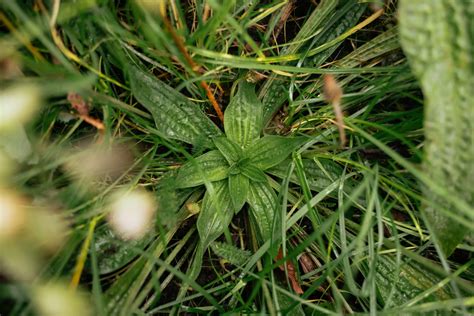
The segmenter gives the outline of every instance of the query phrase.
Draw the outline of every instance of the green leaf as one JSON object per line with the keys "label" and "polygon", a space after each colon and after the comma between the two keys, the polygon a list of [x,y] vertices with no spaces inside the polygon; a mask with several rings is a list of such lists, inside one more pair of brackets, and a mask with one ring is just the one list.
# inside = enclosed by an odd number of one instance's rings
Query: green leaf
{"label": "green leaf", "polygon": [[[304,316],[306,315],[302,307],[302,304],[298,302],[293,298],[280,291],[276,291],[276,297],[278,300],[278,304],[280,308],[279,313],[277,313],[281,315],[298,316]],[[287,285],[280,281],[276,284],[283,288],[287,288]]]}
{"label": "green leaf", "polygon": [[207,190],[203,199],[202,208],[197,221],[197,227],[203,248],[204,249],[208,247],[210,243],[219,237],[229,225],[233,216],[234,212],[232,211],[231,198],[228,185],[228,181],[219,181],[212,184],[212,192]]}
{"label": "green leaf", "polygon": [[267,179],[264,172],[260,169],[250,163],[249,163],[241,165],[240,167],[241,173],[250,179],[256,182],[263,182],[267,181]]}
{"label": "green leaf", "polygon": [[218,181],[227,178],[229,169],[229,164],[218,150],[213,150],[194,159],[181,166],[177,175],[176,184],[177,188],[183,188],[192,187],[204,184],[207,181]]}
{"label": "green leaf", "polygon": [[243,250],[238,248],[233,245],[225,243],[219,242],[211,242],[211,247],[214,253],[218,256],[225,259],[231,263],[235,265],[242,266],[250,257],[251,253],[247,250]]}
{"label": "green leaf", "polygon": [[254,86],[244,81],[242,81],[237,92],[232,99],[225,111],[224,122],[224,126],[227,137],[231,140],[244,147],[250,144],[251,142],[259,137],[262,129],[262,105],[255,93]]}
{"label": "green leaf", "polygon": [[231,193],[231,197],[233,204],[235,212],[238,212],[243,206],[246,200],[249,188],[249,178],[240,173],[239,174],[231,175],[229,177],[229,189]]}
{"label": "green leaf", "polygon": [[266,136],[254,142],[246,149],[244,153],[250,160],[253,165],[263,170],[270,168],[277,165],[287,158],[292,152],[304,143],[307,139],[300,137],[289,137],[277,136],[271,135],[273,136]]}
{"label": "green leaf", "polygon": [[211,138],[222,134],[218,127],[200,110],[199,106],[191,101],[173,88],[165,84],[156,78],[134,66],[129,66],[129,73],[132,92],[134,96],[152,115],[155,121],[157,130],[166,137],[179,140],[197,146],[214,147]]}
{"label": "green leaf", "polygon": [[[22,163],[27,162],[29,157],[33,154],[33,148],[24,127],[21,123],[17,122],[11,122],[10,124],[11,126],[9,130],[0,131],[0,150],[2,150],[11,158],[16,160],[17,162]],[[34,163],[33,159],[30,163]]]}
{"label": "green leaf", "polygon": [[277,209],[277,197],[274,191],[270,186],[268,182],[250,182],[250,189],[247,200],[250,205],[250,210],[253,217],[258,228],[259,236],[262,243],[268,240],[272,241],[272,248],[274,251],[278,251],[278,246],[280,241],[281,235],[282,221],[280,213]]}
{"label": "green leaf", "polygon": [[242,156],[242,150],[240,146],[234,142],[225,137],[218,137],[213,139],[214,143],[215,144],[217,148],[230,164],[232,164],[238,161]]}
{"label": "green leaf", "polygon": [[[474,85],[474,39],[472,31],[474,27],[474,1],[442,0],[422,1],[400,0],[400,33],[401,43],[414,73],[420,82],[425,100],[425,120],[424,124],[425,138],[425,154],[424,169],[431,180],[444,188],[449,195],[466,202],[466,205],[474,205],[474,187],[471,182],[474,177],[472,159],[474,155],[474,135],[472,131],[474,95],[471,90]],[[456,212],[456,207],[428,188],[424,188],[424,194],[431,203],[423,207],[432,232],[438,241],[444,253],[449,256],[468,231],[466,227],[442,214],[437,207]]]}
{"label": "green leaf", "polygon": [[174,189],[176,188],[171,179],[166,177],[176,176],[177,173],[171,172],[162,178],[156,189],[156,194],[159,207],[159,214],[157,217],[158,224],[170,229],[174,227],[178,224],[179,218],[177,215],[180,208],[183,204],[187,205],[186,209],[189,211],[189,206],[197,204],[193,201],[186,202],[190,196],[201,196],[204,191],[203,188],[195,189],[197,188],[183,189]]}
{"label": "green leaf", "polygon": [[[443,279],[434,274],[422,266],[413,261],[402,261],[398,263],[394,255],[383,255],[378,257],[375,275],[375,282],[381,298],[384,302],[385,308],[401,306],[418,296],[426,290],[436,288]],[[445,286],[420,299],[421,302],[438,302],[453,298],[453,293],[449,286]]]}
{"label": "green leaf", "polygon": [[186,272],[187,277],[192,281],[196,280],[200,273],[202,269],[202,266],[205,248],[203,246],[202,242],[198,242],[192,263],[189,266],[187,271]]}
{"label": "green leaf", "polygon": [[106,274],[115,271],[129,263],[137,256],[137,249],[143,250],[150,242],[153,238],[154,234],[150,233],[138,240],[128,241],[120,241],[117,236],[113,233],[107,225],[103,225],[94,232],[94,243],[95,251],[97,254],[97,259],[99,271],[100,274]]}

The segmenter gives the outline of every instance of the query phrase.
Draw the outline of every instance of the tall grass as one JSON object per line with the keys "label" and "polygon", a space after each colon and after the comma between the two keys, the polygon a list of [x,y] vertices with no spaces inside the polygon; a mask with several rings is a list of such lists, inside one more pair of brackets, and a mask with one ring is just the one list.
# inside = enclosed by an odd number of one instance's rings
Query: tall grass
{"label": "tall grass", "polygon": [[[14,100],[30,94],[41,104],[12,128],[0,119],[0,202],[7,211],[7,202],[13,200],[14,216],[24,213],[30,220],[22,221],[19,230],[0,232],[0,315],[52,314],[51,305],[57,304],[60,314],[85,315],[81,306],[92,306],[90,314],[115,315],[176,313],[203,314],[215,313],[310,314],[469,314],[474,303],[472,237],[465,237],[450,257],[439,256],[437,241],[433,239],[421,213],[422,203],[431,203],[423,196],[421,184],[427,177],[420,167],[423,157],[423,96],[398,42],[397,1],[297,1],[168,1],[161,10],[160,1],[6,1],[0,3],[0,55],[2,103],[2,111],[15,103],[3,96],[15,88],[20,89]],[[198,240],[195,224],[203,194],[203,190],[174,191],[167,187],[180,165],[201,154],[200,150],[166,137],[157,129],[150,113],[134,100],[125,67],[134,63],[200,105],[215,123],[223,127],[201,82],[205,82],[223,110],[228,103],[236,80],[243,77],[254,81],[265,109],[266,134],[307,136],[309,141],[292,155],[286,168],[272,168],[272,186],[278,193],[279,209],[283,219],[281,259],[269,256],[270,241],[258,245],[255,228],[246,212],[239,212],[219,241],[229,246],[228,252],[206,250],[202,272],[195,281],[188,273]],[[149,232],[137,240],[123,240],[108,222],[115,192],[125,196],[140,188],[158,202]],[[348,143],[341,147],[332,105],[323,97],[323,74],[332,74],[343,91],[341,104]],[[472,230],[472,206],[460,205],[461,213],[446,208],[440,212]],[[78,93],[87,106],[87,116],[67,98],[70,93]],[[296,294],[289,278],[292,266],[303,294]],[[103,123],[103,130],[90,122],[92,118]]]}

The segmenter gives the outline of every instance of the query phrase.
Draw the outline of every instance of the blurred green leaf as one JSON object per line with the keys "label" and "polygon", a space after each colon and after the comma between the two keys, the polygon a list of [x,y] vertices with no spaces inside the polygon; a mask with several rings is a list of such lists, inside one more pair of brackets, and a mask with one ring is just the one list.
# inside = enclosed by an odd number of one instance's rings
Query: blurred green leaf
{"label": "blurred green leaf", "polygon": [[132,261],[133,258],[137,257],[137,249],[144,249],[149,242],[153,239],[153,233],[149,233],[139,240],[127,241],[120,241],[118,237],[111,231],[107,225],[104,225],[94,232],[94,245],[97,256],[98,266],[100,274],[106,274],[117,270]]}
{"label": "blurred green leaf", "polygon": [[[472,125],[474,118],[474,96],[472,92],[474,85],[474,38],[472,34],[474,27],[474,1],[444,0],[422,1],[403,0],[400,4],[400,29],[401,43],[414,73],[419,80],[425,97],[425,119],[424,123],[425,143],[425,154],[424,169],[430,179],[438,184],[453,196],[466,202],[466,205],[474,205],[474,187],[472,183],[474,176],[473,160],[474,154],[474,135]],[[436,236],[445,255],[449,256],[466,235],[467,228],[444,215],[434,205],[438,205],[455,212],[455,207],[430,189],[425,188],[424,195],[433,202],[430,206],[425,205],[424,210],[432,232]]]}

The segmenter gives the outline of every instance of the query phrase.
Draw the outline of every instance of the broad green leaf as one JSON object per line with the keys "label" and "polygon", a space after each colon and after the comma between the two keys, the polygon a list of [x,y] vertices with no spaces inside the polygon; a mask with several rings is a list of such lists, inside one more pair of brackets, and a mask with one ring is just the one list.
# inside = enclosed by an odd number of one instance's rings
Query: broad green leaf
{"label": "broad green leaf", "polygon": [[222,134],[218,127],[200,110],[199,106],[191,101],[173,88],[165,84],[156,78],[141,70],[133,66],[129,66],[129,73],[132,92],[135,97],[152,115],[155,121],[156,127],[164,136],[175,139],[197,146],[214,147],[211,138]]}
{"label": "broad green leaf", "polygon": [[229,225],[234,213],[232,210],[231,199],[231,195],[229,191],[228,182],[224,180],[212,183],[213,190],[211,195],[210,190],[206,191],[203,201],[201,210],[197,222],[197,227],[203,248],[204,249],[208,247],[210,243],[219,237]]}
{"label": "broad green leaf", "polygon": [[176,186],[179,188],[183,188],[192,187],[204,184],[207,181],[218,181],[224,179],[228,176],[229,164],[218,150],[213,150],[190,161],[180,167],[176,181]]}
{"label": "broad green leaf", "polygon": [[[425,268],[417,264],[413,261],[401,261],[399,264],[393,255],[384,255],[378,257],[376,267],[375,282],[381,298],[386,308],[393,307],[399,307],[418,296],[425,291],[436,287],[442,279]],[[448,285],[420,298],[419,302],[437,302],[454,298],[452,291]]]}
{"label": "broad green leaf", "polygon": [[244,81],[243,80],[240,84],[237,92],[231,100],[225,111],[224,120],[224,126],[227,137],[241,146],[245,147],[260,136],[262,128],[262,105],[255,93],[253,85]]}
{"label": "broad green leaf", "polygon": [[228,261],[232,264],[242,266],[250,257],[251,253],[247,250],[243,250],[233,245],[225,243],[219,242],[214,242],[210,244],[214,253],[218,256]]}
{"label": "broad green leaf", "polygon": [[241,173],[250,179],[256,182],[263,182],[267,181],[265,174],[262,170],[250,163],[246,163],[248,164],[245,164],[240,167]]}
{"label": "broad green leaf", "polygon": [[307,139],[300,137],[286,137],[273,135],[271,136],[266,136],[253,142],[245,151],[244,155],[249,158],[251,163],[260,169],[265,170],[277,165],[287,158],[292,152],[304,143]]}
{"label": "broad green leaf", "polygon": [[[296,302],[294,298],[288,296],[282,292],[277,290],[276,292],[278,301],[279,309],[280,307],[279,314],[279,315],[300,316],[304,316],[306,315],[302,307],[302,304],[300,303],[295,304]],[[280,281],[276,284],[282,288],[286,288],[287,285]]]}
{"label": "broad green leaf", "polygon": [[198,216],[197,227],[200,239],[192,262],[187,271],[187,277],[191,280],[195,280],[201,272],[204,252],[209,245],[222,234],[229,225],[234,214],[232,207],[231,196],[228,185],[228,181],[222,180],[211,184],[211,188],[206,191],[202,204],[201,210]]}
{"label": "broad green leaf", "polygon": [[233,203],[234,211],[237,212],[242,208],[246,200],[249,188],[249,178],[245,176],[241,173],[233,175],[229,175],[229,189],[231,193],[231,198]]}
{"label": "broad green leaf", "polygon": [[213,139],[214,143],[215,144],[217,148],[230,164],[232,164],[238,161],[242,156],[242,150],[239,145],[225,137],[218,137]]}
{"label": "broad green leaf", "polygon": [[282,221],[279,210],[277,210],[277,196],[271,187],[268,182],[250,182],[250,188],[247,200],[250,205],[250,211],[258,228],[259,236],[261,241],[265,243],[268,239],[272,241],[272,249],[276,251],[281,237],[281,233]]}
{"label": "broad green leaf", "polygon": [[[346,0],[338,9],[334,11],[332,15],[324,24],[324,30],[313,39],[313,44],[311,48],[321,47],[323,45],[335,39],[356,25],[360,18],[367,8],[367,3],[360,3],[356,0]],[[305,65],[308,66],[318,67],[324,63],[342,43],[342,40],[336,44],[328,47],[326,49],[315,55],[305,59]]]}
{"label": "broad green leaf", "polygon": [[153,234],[151,233],[136,241],[120,241],[116,235],[111,231],[107,225],[104,225],[95,231],[94,236],[94,245],[97,255],[97,259],[99,271],[100,274],[105,274],[113,272],[131,262],[137,255],[137,249],[144,250],[153,238]]}
{"label": "broad green leaf", "polygon": [[[417,0],[402,0],[400,4],[400,31],[401,43],[414,73],[420,82],[425,100],[424,130],[425,134],[425,154],[424,169],[430,179],[445,189],[447,193],[463,201],[468,205],[474,205],[474,187],[471,182],[474,177],[473,159],[474,155],[474,135],[472,125],[474,118],[474,95],[472,91],[474,84],[474,39],[472,31],[474,27],[474,1],[442,0],[421,1]],[[444,199],[427,188],[424,188],[424,194],[435,206],[424,205],[424,211],[433,233],[437,238],[444,253],[449,256],[467,233],[467,228],[442,214],[436,206],[455,212],[456,208]]]}

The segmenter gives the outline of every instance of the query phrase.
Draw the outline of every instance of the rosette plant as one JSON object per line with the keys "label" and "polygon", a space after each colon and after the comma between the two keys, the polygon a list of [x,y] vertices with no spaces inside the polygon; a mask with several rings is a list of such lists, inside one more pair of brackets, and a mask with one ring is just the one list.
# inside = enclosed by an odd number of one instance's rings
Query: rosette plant
{"label": "rosette plant", "polygon": [[242,210],[246,204],[257,229],[258,239],[261,243],[271,240],[270,254],[275,255],[278,249],[282,233],[282,218],[278,203],[277,194],[271,185],[266,170],[280,164],[297,148],[305,142],[305,137],[288,137],[272,135],[263,135],[263,106],[257,97],[253,85],[243,80],[239,83],[238,88],[225,110],[224,117],[224,133],[201,111],[198,105],[162,82],[135,67],[129,69],[132,91],[137,100],[152,113],[157,129],[165,137],[178,140],[204,148],[205,153],[190,160],[179,168],[174,184],[177,189],[191,188],[205,185],[206,189],[197,221],[197,227],[200,239],[194,262],[192,274],[195,278],[200,270],[204,250],[225,231],[235,214]]}

